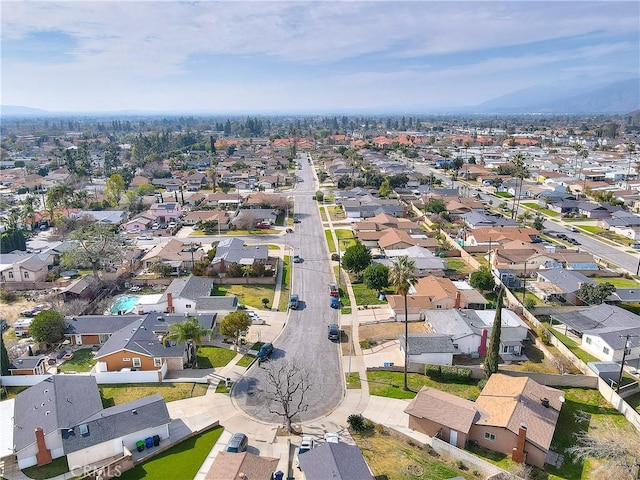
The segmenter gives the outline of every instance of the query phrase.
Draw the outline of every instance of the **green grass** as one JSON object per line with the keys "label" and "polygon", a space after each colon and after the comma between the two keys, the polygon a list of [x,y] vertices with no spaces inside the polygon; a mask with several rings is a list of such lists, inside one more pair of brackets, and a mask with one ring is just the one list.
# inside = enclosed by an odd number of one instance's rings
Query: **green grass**
{"label": "green grass", "polygon": [[467,263],[460,259],[452,258],[445,259],[446,265],[446,270],[461,273],[469,273],[475,271]]}
{"label": "green grass", "polygon": [[337,252],[334,240],[333,239],[332,230],[328,229],[324,231],[327,243],[330,253],[335,253]]}
{"label": "green grass", "polygon": [[220,380],[216,386],[215,393],[229,393],[230,389],[226,387],[226,382],[222,380]]}
{"label": "green grass", "polygon": [[507,192],[497,192],[495,195],[502,198],[513,198],[513,195]]}
{"label": "green grass", "polygon": [[268,250],[280,250],[282,246],[273,244],[267,244]]}
{"label": "green grass", "polygon": [[403,382],[403,372],[377,371],[367,372],[367,378],[370,394],[389,398],[408,399],[414,398],[417,392],[424,386],[430,387],[447,392],[472,401],[476,399],[480,393],[477,379],[468,384],[456,383],[451,383],[432,379],[428,376],[410,372],[407,376],[409,391],[402,390]]}
{"label": "green grass", "polygon": [[640,413],[640,392],[625,398],[625,401],[633,408],[639,413]]}
{"label": "green grass", "polygon": [[332,221],[343,220],[347,217],[346,216],[342,207],[340,206],[329,206],[328,205],[327,210]]}
{"label": "green grass", "polygon": [[[387,300],[379,300],[378,298],[377,291],[367,288],[364,283],[352,283],[351,285],[353,290],[357,306],[358,305],[376,305],[387,304]],[[389,293],[391,292],[389,289]]]}
{"label": "green grass", "polygon": [[213,295],[218,296],[233,295],[237,295],[239,299],[239,303],[243,305],[259,309],[263,308],[262,298],[269,298],[269,305],[272,305],[275,293],[275,285],[252,284],[242,285],[228,285],[216,284]]}
{"label": "green grass", "polygon": [[622,303],[618,304],[618,306],[626,310],[636,314],[640,316],[640,304],[638,303]]}
{"label": "green grass", "polygon": [[246,354],[235,364],[242,367],[247,367],[255,360],[255,356]]}
{"label": "green grass", "polygon": [[335,232],[338,240],[344,248],[348,248],[350,246],[355,243],[355,239],[352,230],[348,229],[336,229]]}
{"label": "green grass", "polygon": [[322,206],[321,205],[320,210],[321,221],[325,222],[329,220],[328,219],[326,211],[326,207]]}
{"label": "green grass", "polygon": [[352,372],[351,374],[347,373],[345,374],[346,382],[347,389],[361,389],[361,382],[360,377],[358,372]]}
{"label": "green grass", "polygon": [[77,350],[73,354],[73,358],[66,361],[58,367],[59,372],[67,373],[70,372],[89,372],[96,363],[96,361],[91,348]]}
{"label": "green grass", "polygon": [[176,383],[165,382],[161,383],[139,384],[115,384],[98,386],[103,404],[105,408],[121,404],[155,394],[162,396],[167,402],[205,395],[207,390],[207,384],[183,383]]}
{"label": "green grass", "polygon": [[549,209],[540,206],[540,205],[533,203],[523,203],[522,206],[525,207],[529,208],[538,212],[543,215],[553,217],[559,217],[562,215],[561,214]]}
{"label": "green grass", "polygon": [[593,234],[598,234],[603,232],[606,231],[606,230],[596,226],[588,225],[583,225],[579,227],[579,228]]}
{"label": "green grass", "polygon": [[28,477],[37,480],[42,480],[46,479],[67,473],[69,470],[66,455],[53,460],[52,463],[41,466],[34,466],[23,469],[22,472]]}
{"label": "green grass", "polygon": [[197,362],[198,368],[211,368],[222,367],[228,364],[236,356],[236,352],[232,350],[213,346],[199,346],[197,353]]}
{"label": "green grass", "polygon": [[640,283],[639,283],[633,279],[629,278],[620,277],[612,278],[603,278],[599,277],[592,279],[597,283],[609,283],[613,284],[616,288],[640,288]]}
{"label": "green grass", "polygon": [[599,362],[600,360],[596,357],[586,352],[574,341],[565,335],[561,333],[554,328],[550,328],[550,330],[554,336],[555,336],[581,360],[585,363],[592,362]]}
{"label": "green grass", "polygon": [[291,256],[285,256],[283,260],[283,264],[282,281],[281,288],[280,297],[277,309],[281,312],[286,312],[288,308],[288,304],[290,295],[291,275]]}
{"label": "green grass", "polygon": [[147,480],[164,480],[169,476],[174,480],[190,480],[195,477],[214,444],[218,441],[224,429],[219,426],[183,441],[155,457],[123,473],[119,478],[123,480],[138,480],[143,478]]}

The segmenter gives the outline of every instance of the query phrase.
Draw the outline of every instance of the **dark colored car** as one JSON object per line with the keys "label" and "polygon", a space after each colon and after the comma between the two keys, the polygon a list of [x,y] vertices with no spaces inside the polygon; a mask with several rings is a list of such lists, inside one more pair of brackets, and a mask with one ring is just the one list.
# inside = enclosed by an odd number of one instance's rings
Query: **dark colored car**
{"label": "dark colored car", "polygon": [[340,330],[338,325],[336,324],[330,324],[328,327],[328,339],[333,340],[338,340],[340,335]]}
{"label": "dark colored car", "polygon": [[293,219],[293,223],[300,223],[300,218],[296,215],[294,215]]}
{"label": "dark colored car", "polygon": [[273,347],[272,343],[266,343],[264,344],[263,344],[259,351],[257,355],[258,362],[266,361],[273,351]]}
{"label": "dark colored car", "polygon": [[235,453],[240,453],[246,451],[248,444],[248,439],[246,435],[242,433],[235,433],[231,438],[228,443],[225,450],[226,452]]}
{"label": "dark colored car", "polygon": [[298,295],[294,294],[295,295],[291,295],[289,305],[290,308],[294,310],[298,309],[299,305],[299,299]]}

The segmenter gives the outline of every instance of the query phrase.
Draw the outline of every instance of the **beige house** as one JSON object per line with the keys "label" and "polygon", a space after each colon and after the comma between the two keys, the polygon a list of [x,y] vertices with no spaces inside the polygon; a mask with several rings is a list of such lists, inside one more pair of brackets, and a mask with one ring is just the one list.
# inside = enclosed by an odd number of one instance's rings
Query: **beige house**
{"label": "beige house", "polygon": [[205,255],[202,249],[193,245],[183,244],[180,240],[172,239],[165,243],[156,245],[142,258],[142,262],[145,268],[149,268],[157,262],[170,265],[176,273],[186,270],[190,270],[196,262],[201,262]]}

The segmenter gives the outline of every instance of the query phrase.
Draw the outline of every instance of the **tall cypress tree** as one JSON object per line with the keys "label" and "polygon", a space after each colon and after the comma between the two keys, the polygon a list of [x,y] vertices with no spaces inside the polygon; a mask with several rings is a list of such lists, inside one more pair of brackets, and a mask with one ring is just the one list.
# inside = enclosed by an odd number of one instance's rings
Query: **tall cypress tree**
{"label": "tall cypress tree", "polygon": [[498,373],[499,361],[499,352],[501,332],[501,322],[504,294],[504,286],[499,292],[496,304],[496,311],[495,315],[488,349],[483,366],[486,379],[488,378],[494,373]]}
{"label": "tall cypress tree", "polygon": [[4,334],[0,333],[0,375],[5,376],[9,376],[9,365],[10,363],[7,351],[4,342],[3,335]]}

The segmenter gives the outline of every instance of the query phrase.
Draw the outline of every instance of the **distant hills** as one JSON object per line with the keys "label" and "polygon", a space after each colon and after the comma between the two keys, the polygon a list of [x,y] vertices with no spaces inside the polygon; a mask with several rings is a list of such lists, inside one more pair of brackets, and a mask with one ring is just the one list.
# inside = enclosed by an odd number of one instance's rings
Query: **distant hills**
{"label": "distant hills", "polygon": [[22,106],[6,105],[0,105],[0,115],[4,117],[5,116],[37,116],[50,115],[51,113],[47,111],[39,109]]}
{"label": "distant hills", "polygon": [[506,114],[529,113],[580,114],[594,113],[609,114],[626,113],[640,108],[640,78],[628,78],[623,80],[595,81],[576,81],[532,87],[507,94],[485,102],[471,109],[477,113],[501,113]]}

